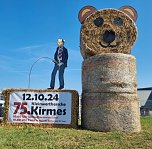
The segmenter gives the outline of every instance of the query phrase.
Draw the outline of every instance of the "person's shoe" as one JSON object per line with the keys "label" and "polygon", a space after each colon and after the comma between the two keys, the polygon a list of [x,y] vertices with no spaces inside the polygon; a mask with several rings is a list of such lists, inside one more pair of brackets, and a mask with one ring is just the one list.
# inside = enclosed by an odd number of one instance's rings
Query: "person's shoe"
{"label": "person's shoe", "polygon": [[50,88],[46,88],[49,89],[55,89],[52,87],[48,87]]}
{"label": "person's shoe", "polygon": [[60,87],[57,89],[61,90],[65,87]]}

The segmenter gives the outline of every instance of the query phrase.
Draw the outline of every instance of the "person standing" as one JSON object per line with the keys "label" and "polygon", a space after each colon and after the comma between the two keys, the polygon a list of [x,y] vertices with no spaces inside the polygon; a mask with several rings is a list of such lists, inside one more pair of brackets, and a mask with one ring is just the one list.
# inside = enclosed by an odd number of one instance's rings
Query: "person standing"
{"label": "person standing", "polygon": [[54,61],[55,65],[53,70],[51,76],[50,88],[47,89],[54,89],[55,83],[55,79],[57,71],[59,71],[59,83],[60,85],[58,89],[63,89],[64,87],[64,73],[66,66],[67,68],[68,55],[68,51],[64,46],[64,44],[65,40],[63,39],[58,39],[57,44],[58,46],[54,55]]}

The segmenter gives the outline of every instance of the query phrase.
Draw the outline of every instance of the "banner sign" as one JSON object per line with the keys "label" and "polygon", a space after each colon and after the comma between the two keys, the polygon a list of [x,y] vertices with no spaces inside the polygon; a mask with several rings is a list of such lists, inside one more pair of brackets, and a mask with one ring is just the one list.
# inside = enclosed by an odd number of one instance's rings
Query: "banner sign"
{"label": "banner sign", "polygon": [[68,92],[11,92],[10,95],[9,102],[8,121],[10,123],[25,123],[52,124],[70,124],[71,122],[71,110],[72,94]]}

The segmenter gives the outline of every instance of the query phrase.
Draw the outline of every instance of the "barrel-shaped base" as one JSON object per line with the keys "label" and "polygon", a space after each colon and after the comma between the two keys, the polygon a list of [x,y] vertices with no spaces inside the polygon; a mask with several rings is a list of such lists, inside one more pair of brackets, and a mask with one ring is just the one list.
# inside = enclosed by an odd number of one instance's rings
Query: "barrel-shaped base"
{"label": "barrel-shaped base", "polygon": [[115,131],[134,132],[138,132],[141,130],[139,113],[137,96],[136,94],[118,93],[83,93],[82,98],[82,127],[86,129],[98,131]]}
{"label": "barrel-shaped base", "polygon": [[82,68],[82,90],[84,93],[105,92],[134,93],[138,92],[137,91],[136,78],[136,61],[135,57],[130,55],[117,53],[112,53],[108,54],[104,54],[96,55],[87,59],[83,61]]}

